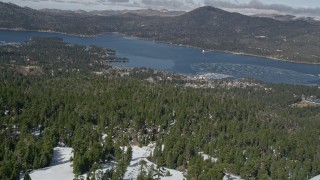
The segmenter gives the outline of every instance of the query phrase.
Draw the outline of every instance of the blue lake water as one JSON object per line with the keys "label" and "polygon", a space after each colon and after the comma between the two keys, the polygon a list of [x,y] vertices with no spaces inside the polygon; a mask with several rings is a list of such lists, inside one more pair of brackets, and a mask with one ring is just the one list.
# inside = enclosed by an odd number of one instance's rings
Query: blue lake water
{"label": "blue lake water", "polygon": [[247,77],[253,78],[267,82],[278,83],[301,84],[320,84],[320,65],[303,64],[280,61],[265,58],[234,54],[219,52],[208,52],[202,53],[202,50],[198,49],[173,45],[151,41],[138,39],[114,34],[108,34],[91,37],[81,37],[54,33],[34,32],[12,31],[0,30],[0,41],[7,42],[22,42],[34,37],[61,37],[67,42],[82,45],[95,45],[101,47],[111,48],[117,51],[117,56],[130,58],[128,63],[114,63],[117,65],[128,67],[148,67],[166,71],[187,74],[193,74],[216,73],[228,75],[236,78]]}

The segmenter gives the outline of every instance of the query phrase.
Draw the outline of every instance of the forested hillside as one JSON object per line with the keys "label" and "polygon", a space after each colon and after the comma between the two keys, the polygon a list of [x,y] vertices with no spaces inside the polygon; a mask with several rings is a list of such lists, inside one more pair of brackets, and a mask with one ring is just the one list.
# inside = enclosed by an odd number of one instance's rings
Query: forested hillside
{"label": "forested hillside", "polygon": [[[78,67],[80,71],[67,71],[72,65],[74,55],[87,54],[86,47],[68,45],[69,49],[59,52],[64,61],[38,57],[34,51],[22,51],[33,47],[34,43],[40,43],[41,47],[46,47],[49,57],[67,44],[58,43],[52,48],[44,45],[59,41],[56,39],[40,39],[19,45],[1,46],[0,65],[0,179],[18,179],[20,171],[29,172],[30,170],[48,166],[53,153],[53,147],[64,144],[74,149],[73,166],[74,172],[78,175],[97,168],[97,163],[115,159],[118,163],[116,170],[104,174],[105,178],[120,179],[123,175],[131,157],[130,151],[124,152],[121,147],[132,145],[145,145],[156,141],[156,149],[149,159],[159,165],[187,172],[187,179],[221,179],[226,172],[240,175],[245,179],[253,178],[264,179],[304,179],[320,174],[320,112],[320,107],[297,107],[289,106],[299,101],[302,94],[320,96],[318,87],[264,84],[256,82],[251,86],[241,87],[231,86],[236,82],[227,80],[215,81],[187,81],[183,76],[158,72],[148,69],[112,69],[93,64],[91,68]],[[26,55],[30,59],[38,58],[37,64],[42,73],[22,73],[20,68],[36,62],[23,60]],[[210,83],[214,88],[197,88],[185,87],[186,83],[203,84]],[[66,68],[58,73],[52,74],[52,70]],[[206,154],[212,158],[204,160],[201,153]],[[97,69],[104,69],[99,75],[95,73]],[[96,53],[103,50],[99,48],[95,48]],[[104,134],[108,135],[106,139],[101,138]],[[78,49],[75,54],[73,48]],[[155,80],[150,82],[150,77]]]}
{"label": "forested hillside", "polygon": [[319,43],[320,39],[319,33],[320,27],[319,23],[315,23],[304,19],[281,21],[270,18],[246,16],[238,13],[232,13],[212,7],[202,7],[181,15],[169,17],[153,16],[146,16],[128,13],[124,14],[117,14],[110,16],[105,16],[86,13],[73,13],[61,11],[55,13],[24,8],[11,4],[0,2],[0,28],[4,28],[20,30],[52,31],[71,34],[82,35],[95,35],[108,32],[115,32],[133,36],[171,43],[193,46],[204,49],[248,54],[298,62],[315,63],[320,63]]}

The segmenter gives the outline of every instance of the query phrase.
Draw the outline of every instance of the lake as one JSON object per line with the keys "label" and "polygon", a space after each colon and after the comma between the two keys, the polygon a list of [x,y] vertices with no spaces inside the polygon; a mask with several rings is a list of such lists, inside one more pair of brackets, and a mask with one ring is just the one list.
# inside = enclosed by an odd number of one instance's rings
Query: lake
{"label": "lake", "polygon": [[117,56],[129,58],[129,62],[125,63],[114,63],[115,66],[136,67],[148,67],[165,71],[186,74],[197,74],[216,73],[231,76],[235,78],[248,77],[253,78],[267,82],[277,83],[300,84],[320,84],[320,65],[305,64],[274,60],[266,58],[242,55],[220,52],[203,52],[199,49],[162,43],[134,38],[113,34],[108,34],[91,37],[82,37],[62,34],[41,32],[15,31],[0,30],[0,40],[2,43],[15,42],[21,42],[26,41],[33,37],[61,37],[66,42],[82,45],[95,45],[100,47],[111,48],[117,51]]}

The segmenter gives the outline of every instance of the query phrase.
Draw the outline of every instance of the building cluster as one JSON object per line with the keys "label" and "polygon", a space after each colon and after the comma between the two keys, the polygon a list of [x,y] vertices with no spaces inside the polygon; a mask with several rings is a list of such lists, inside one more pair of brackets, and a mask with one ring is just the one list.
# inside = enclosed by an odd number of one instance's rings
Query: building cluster
{"label": "building cluster", "polygon": [[311,103],[320,104],[320,99],[316,98],[315,96],[311,96],[307,97],[303,95],[302,98],[303,101]]}

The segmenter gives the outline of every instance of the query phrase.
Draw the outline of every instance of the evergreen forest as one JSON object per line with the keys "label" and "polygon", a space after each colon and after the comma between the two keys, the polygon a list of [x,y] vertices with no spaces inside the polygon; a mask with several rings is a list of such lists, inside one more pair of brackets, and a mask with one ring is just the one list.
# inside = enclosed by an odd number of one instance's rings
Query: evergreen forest
{"label": "evergreen forest", "polygon": [[[145,146],[152,142],[156,142],[156,147],[150,159],[160,167],[166,167],[186,172],[186,179],[222,179],[226,172],[239,175],[244,179],[306,179],[320,174],[320,106],[297,107],[291,105],[301,101],[301,95],[320,97],[319,87],[297,85],[275,84],[267,84],[253,80],[241,80],[252,86],[231,86],[239,80],[221,80],[203,81],[189,80],[182,75],[167,73],[144,68],[126,69],[113,68],[107,58],[107,51],[116,53],[112,50],[95,47],[86,47],[68,44],[57,38],[49,39],[36,38],[21,44],[0,46],[0,179],[18,179],[20,172],[27,172],[50,165],[54,147],[63,144],[74,149],[73,170],[76,175],[97,169],[98,163],[110,161],[111,157],[118,162],[117,168],[104,174],[105,179],[122,179],[131,159],[130,144]],[[199,152],[207,154],[217,160],[203,159]],[[153,179],[153,177],[141,174],[138,179]],[[187,83],[196,84],[198,88],[186,87]],[[103,141],[102,134],[109,134]],[[202,85],[210,83],[212,88]],[[122,150],[124,146],[129,147],[127,151]],[[112,55],[112,59],[117,59],[116,55]],[[151,78],[155,81],[147,80]]]}

